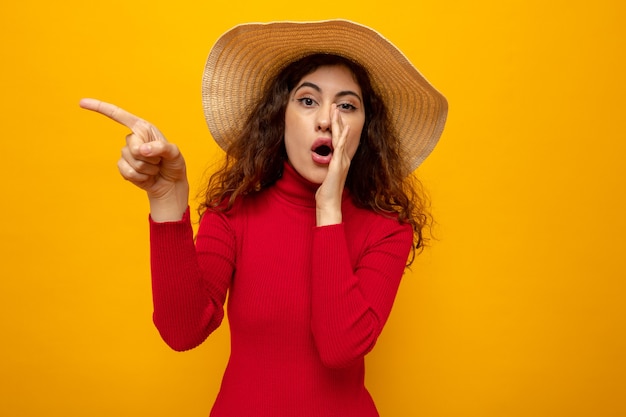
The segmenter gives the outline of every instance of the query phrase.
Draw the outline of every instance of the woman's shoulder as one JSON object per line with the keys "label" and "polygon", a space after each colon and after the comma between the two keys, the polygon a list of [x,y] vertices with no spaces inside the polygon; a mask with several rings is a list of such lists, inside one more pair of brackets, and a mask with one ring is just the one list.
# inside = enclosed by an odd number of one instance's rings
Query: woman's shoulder
{"label": "woman's shoulder", "polygon": [[398,212],[388,212],[376,211],[370,208],[357,206],[353,201],[344,202],[343,213],[344,222],[352,228],[373,233],[386,235],[390,234],[405,233],[412,236],[413,232],[412,225],[407,222],[403,222],[399,220]]}
{"label": "woman's shoulder", "polygon": [[230,228],[235,229],[243,222],[247,221],[251,213],[255,213],[255,207],[258,207],[258,197],[255,193],[250,195],[241,195],[234,198],[232,203],[227,195],[221,202],[213,207],[206,208],[202,216],[202,221],[213,222],[221,222],[229,226]]}

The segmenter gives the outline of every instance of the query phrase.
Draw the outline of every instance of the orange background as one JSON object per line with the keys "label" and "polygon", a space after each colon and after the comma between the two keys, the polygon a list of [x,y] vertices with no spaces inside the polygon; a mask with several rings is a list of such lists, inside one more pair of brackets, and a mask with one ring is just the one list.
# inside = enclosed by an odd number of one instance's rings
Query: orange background
{"label": "orange background", "polygon": [[114,102],[154,122],[186,154],[193,190],[198,190],[206,169],[220,156],[206,128],[201,109],[200,81],[206,55],[216,37],[234,24],[251,21],[347,18],[375,27],[391,39],[450,100],[449,121],[441,143],[420,171],[433,197],[439,240],[419,258],[404,280],[390,321],[374,352],[367,357],[368,384],[383,417],[483,417],[626,416],[626,261],[625,180],[626,15],[623,1],[472,1],[332,2],[240,1],[236,2],[60,1],[4,1],[0,7],[0,118],[2,125],[0,172],[3,192],[0,221],[0,416],[208,416],[228,354],[228,330],[224,326],[200,348],[183,354],[169,351],[152,327],[145,196],[119,178],[115,165],[126,129],[77,108],[80,97],[91,96]]}

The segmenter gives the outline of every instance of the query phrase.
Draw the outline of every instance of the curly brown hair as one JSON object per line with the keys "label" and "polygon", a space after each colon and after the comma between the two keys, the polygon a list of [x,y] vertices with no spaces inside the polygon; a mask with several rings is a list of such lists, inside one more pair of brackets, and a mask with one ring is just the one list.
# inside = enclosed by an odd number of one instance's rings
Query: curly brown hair
{"label": "curly brown hair", "polygon": [[400,141],[392,126],[385,103],[373,88],[366,70],[360,65],[344,57],[327,54],[313,54],[287,65],[269,85],[259,102],[250,109],[248,118],[238,136],[230,139],[223,165],[210,178],[198,210],[200,215],[209,210],[229,210],[237,197],[258,192],[274,184],[281,176],[287,156],[284,143],[285,111],[291,91],[303,77],[323,66],[345,66],[352,72],[361,89],[364,101],[365,121],[360,140],[360,144],[352,160],[346,181],[346,185],[356,205],[385,215],[397,217],[398,221],[411,224],[414,231],[414,248],[409,263],[414,259],[415,249],[421,249],[427,240],[425,230],[430,228],[433,220],[429,210],[429,200],[421,184],[414,175],[407,176],[408,169],[401,155]]}

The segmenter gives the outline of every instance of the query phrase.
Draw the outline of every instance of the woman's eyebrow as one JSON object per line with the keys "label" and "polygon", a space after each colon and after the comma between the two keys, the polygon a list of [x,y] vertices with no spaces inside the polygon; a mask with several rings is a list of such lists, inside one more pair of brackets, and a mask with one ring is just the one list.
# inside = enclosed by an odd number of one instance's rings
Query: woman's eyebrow
{"label": "woman's eyebrow", "polygon": [[294,91],[294,93],[298,91],[300,89],[305,87],[309,87],[319,92],[321,92],[321,88],[317,85],[311,82],[304,82],[298,86]]}
{"label": "woman's eyebrow", "polygon": [[356,97],[359,101],[361,103],[362,103],[362,99],[361,98],[356,92],[349,90],[344,90],[346,91],[341,91],[336,94],[336,97],[339,97],[348,96],[348,95]]}
{"label": "woman's eyebrow", "polygon": [[[296,92],[300,89],[305,87],[309,87],[321,93],[322,91],[320,87],[314,83],[305,81],[306,82],[304,82],[294,89],[294,93]],[[346,91],[341,91],[336,94],[335,97],[341,97],[349,95],[355,97],[360,101],[358,102],[362,103],[362,100],[359,94],[351,90],[344,90]]]}

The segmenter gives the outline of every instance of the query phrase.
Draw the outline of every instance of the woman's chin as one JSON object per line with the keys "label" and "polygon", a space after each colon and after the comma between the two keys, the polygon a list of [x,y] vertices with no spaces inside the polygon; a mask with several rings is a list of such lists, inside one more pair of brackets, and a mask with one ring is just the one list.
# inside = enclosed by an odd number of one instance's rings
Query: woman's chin
{"label": "woman's chin", "polygon": [[290,163],[296,172],[302,177],[311,183],[320,185],[325,179],[327,175],[328,171],[328,164],[307,164],[307,166],[298,166]]}

